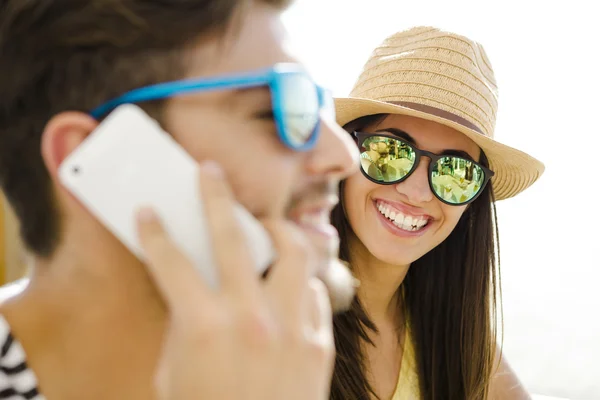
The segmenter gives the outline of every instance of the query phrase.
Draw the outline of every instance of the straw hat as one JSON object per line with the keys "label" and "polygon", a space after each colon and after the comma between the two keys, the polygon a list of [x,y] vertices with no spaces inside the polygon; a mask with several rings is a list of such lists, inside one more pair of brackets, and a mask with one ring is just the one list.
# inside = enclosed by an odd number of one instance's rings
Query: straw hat
{"label": "straw hat", "polygon": [[428,27],[418,27],[389,36],[372,54],[348,98],[336,98],[337,119],[340,126],[362,116],[384,113],[408,115],[436,122],[453,128],[465,134],[482,148],[490,162],[490,167],[495,173],[492,182],[496,199],[500,200],[513,197],[534,183],[544,171],[544,164],[525,153],[493,140],[498,104],[498,94],[492,66],[481,45],[463,36]]}

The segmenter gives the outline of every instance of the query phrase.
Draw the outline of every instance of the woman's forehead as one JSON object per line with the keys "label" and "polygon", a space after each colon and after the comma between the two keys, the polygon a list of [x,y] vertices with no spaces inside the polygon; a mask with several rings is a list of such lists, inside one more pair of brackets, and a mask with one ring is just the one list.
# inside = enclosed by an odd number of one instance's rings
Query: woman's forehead
{"label": "woman's forehead", "polygon": [[439,123],[415,117],[397,114],[390,114],[378,122],[374,130],[397,129],[404,131],[413,138],[416,146],[423,149],[437,153],[449,149],[465,151],[475,158],[478,157],[480,149],[476,143],[468,137],[455,129]]}

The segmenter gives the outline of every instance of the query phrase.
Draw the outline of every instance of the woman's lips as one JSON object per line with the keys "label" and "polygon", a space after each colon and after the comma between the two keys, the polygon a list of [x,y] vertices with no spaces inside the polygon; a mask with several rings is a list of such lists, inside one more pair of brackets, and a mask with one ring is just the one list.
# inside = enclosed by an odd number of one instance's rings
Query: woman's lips
{"label": "woman's lips", "polygon": [[[413,237],[419,237],[423,235],[430,228],[432,224],[431,219],[427,219],[426,224],[417,229],[413,230],[407,229],[407,225],[403,225],[403,228],[399,227],[397,223],[395,223],[383,214],[379,209],[378,203],[374,201],[373,204],[374,210],[377,215],[377,218],[381,223],[388,231],[396,236],[408,238]],[[415,221],[424,221],[423,218]]]}

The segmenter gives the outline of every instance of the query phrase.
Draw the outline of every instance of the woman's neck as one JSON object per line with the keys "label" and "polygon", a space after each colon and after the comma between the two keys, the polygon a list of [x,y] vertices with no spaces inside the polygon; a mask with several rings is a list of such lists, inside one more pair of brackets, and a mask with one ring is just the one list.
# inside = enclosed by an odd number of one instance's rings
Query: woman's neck
{"label": "woman's neck", "polygon": [[360,281],[360,286],[358,289],[358,296],[362,305],[370,318],[376,325],[392,321],[396,321],[401,317],[399,303],[399,288],[406,276],[410,265],[395,265],[383,262],[374,257],[364,246],[358,239],[354,237],[350,241],[350,259],[354,274]]}

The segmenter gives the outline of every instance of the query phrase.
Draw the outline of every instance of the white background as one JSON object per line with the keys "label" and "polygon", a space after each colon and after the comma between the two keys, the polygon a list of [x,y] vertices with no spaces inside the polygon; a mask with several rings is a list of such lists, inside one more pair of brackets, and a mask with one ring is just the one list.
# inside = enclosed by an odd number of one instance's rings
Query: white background
{"label": "white background", "polygon": [[546,173],[533,187],[516,198],[499,203],[504,310],[504,346],[506,355],[530,391],[540,394],[576,399],[600,399],[600,261],[598,257],[600,246],[600,147],[600,21],[599,3],[581,0],[557,1],[375,0],[301,0],[286,13],[285,20],[299,53],[317,79],[339,96],[347,95],[372,49],[389,34],[417,25],[435,26],[469,36],[483,44],[495,69],[500,91],[500,104],[496,136],[501,141],[530,153],[546,163]]}

